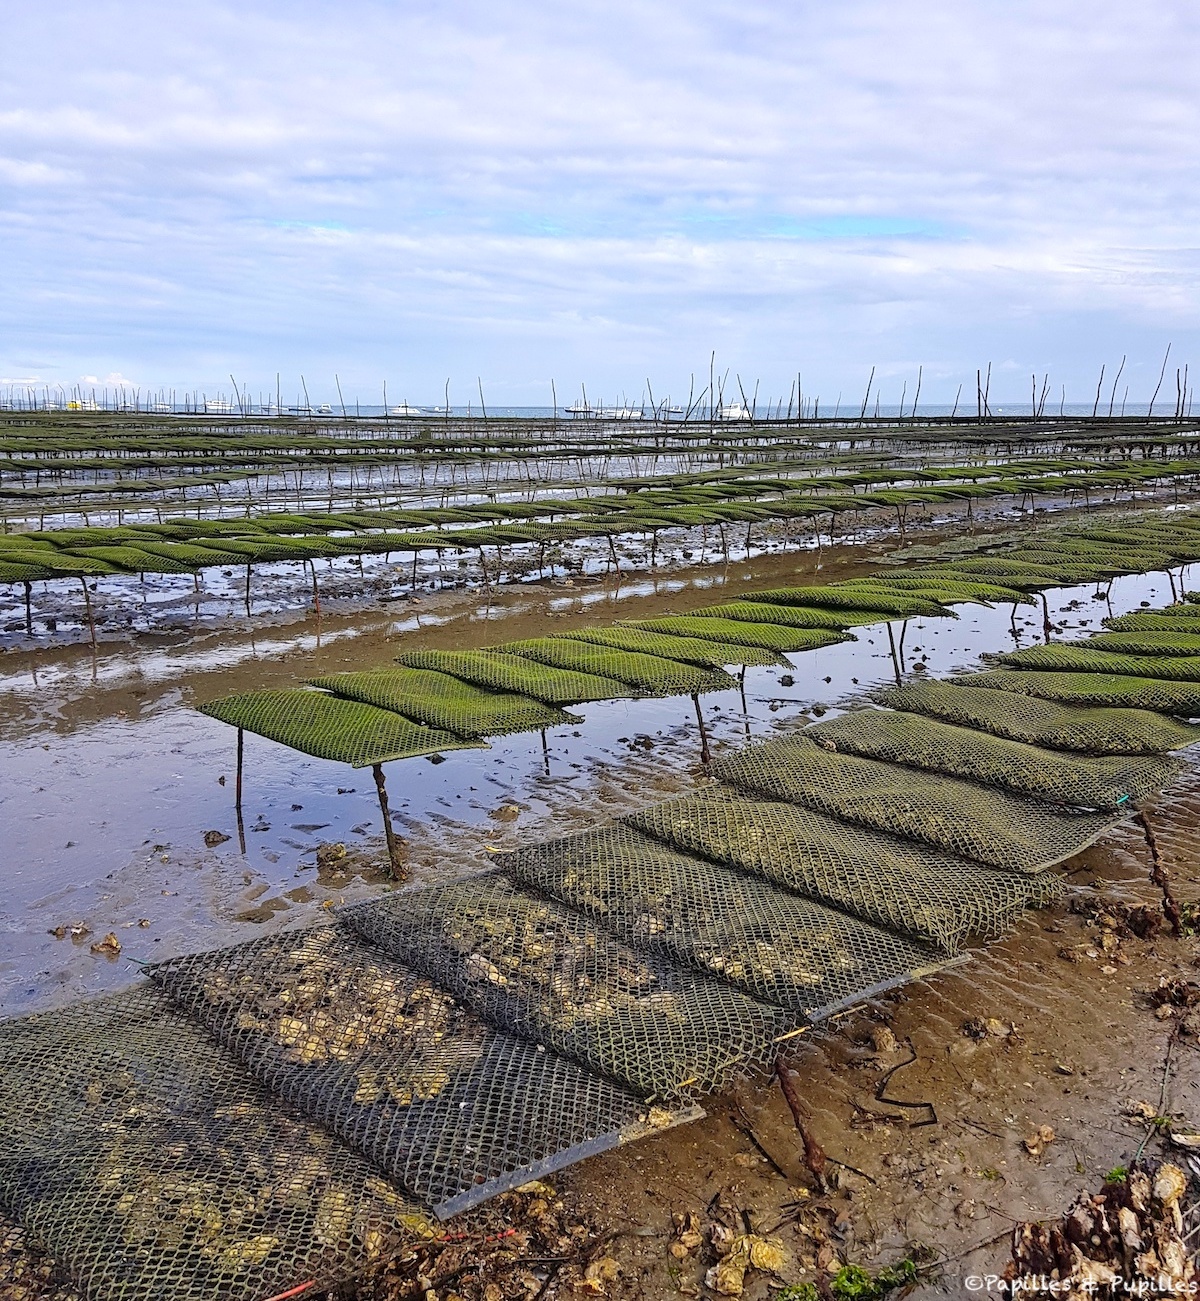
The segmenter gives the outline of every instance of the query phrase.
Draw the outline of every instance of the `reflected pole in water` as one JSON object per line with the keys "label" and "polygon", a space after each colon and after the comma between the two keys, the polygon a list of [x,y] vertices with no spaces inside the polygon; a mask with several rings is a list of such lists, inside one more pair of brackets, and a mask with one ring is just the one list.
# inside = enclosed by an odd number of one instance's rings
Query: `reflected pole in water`
{"label": "reflected pole in water", "polygon": [[403,870],[399,860],[399,853],[397,841],[391,821],[382,766],[378,763],[371,766],[382,816],[389,863],[389,875],[394,879],[402,879]]}
{"label": "reflected pole in water", "polygon": [[891,656],[893,664],[895,679],[898,686],[902,684],[902,678],[900,664],[893,629],[890,621],[886,625]]}

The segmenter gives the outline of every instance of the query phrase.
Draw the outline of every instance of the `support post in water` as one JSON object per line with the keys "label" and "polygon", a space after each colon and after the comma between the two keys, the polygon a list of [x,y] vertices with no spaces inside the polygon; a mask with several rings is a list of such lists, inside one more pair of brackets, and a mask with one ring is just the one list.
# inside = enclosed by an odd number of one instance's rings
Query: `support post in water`
{"label": "support post in water", "polygon": [[394,830],[391,823],[384,776],[382,766],[378,763],[371,766],[377,792],[383,823],[389,863],[389,875],[394,879],[402,879],[403,871],[400,861]]}
{"label": "support post in water", "polygon": [[701,756],[702,764],[707,765],[710,761],[711,755],[708,736],[698,693],[692,693],[692,699],[698,723],[701,739]]}
{"label": "support post in water", "polygon": [[251,573],[251,565],[248,563],[246,567],[246,572],[244,594],[245,611],[248,616],[251,612],[251,597],[250,593]]}
{"label": "support post in water", "polygon": [[32,636],[33,630],[32,625],[31,602],[31,583],[27,580],[23,582],[24,594],[25,624],[26,636]]}
{"label": "support post in water", "polygon": [[81,576],[80,582],[82,586],[85,604],[85,609],[88,625],[91,644],[93,651],[96,649],[96,636],[95,627],[90,599],[90,595],[85,576]]}
{"label": "support post in water", "polygon": [[894,634],[891,623],[889,621],[886,626],[896,682],[898,686],[902,685],[902,678],[900,664]]}
{"label": "support post in water", "polygon": [[238,727],[237,732],[235,789],[235,808],[239,839],[240,852],[245,856],[246,848],[242,802],[243,788],[244,752],[244,728]]}

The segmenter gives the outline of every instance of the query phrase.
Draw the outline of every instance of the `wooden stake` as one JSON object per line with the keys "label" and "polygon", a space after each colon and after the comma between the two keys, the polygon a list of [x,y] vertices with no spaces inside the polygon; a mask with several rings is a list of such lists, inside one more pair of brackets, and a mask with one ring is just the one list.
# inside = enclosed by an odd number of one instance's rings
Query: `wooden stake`
{"label": "wooden stake", "polygon": [[381,764],[373,764],[372,769],[382,816],[389,863],[389,874],[393,879],[402,880],[405,874],[401,863],[395,834],[391,822],[383,771]]}

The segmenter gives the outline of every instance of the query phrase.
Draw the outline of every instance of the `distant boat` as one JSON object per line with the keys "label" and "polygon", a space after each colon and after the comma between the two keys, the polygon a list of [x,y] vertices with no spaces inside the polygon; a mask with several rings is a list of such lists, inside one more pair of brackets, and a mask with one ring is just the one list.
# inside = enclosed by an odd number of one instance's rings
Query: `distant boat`
{"label": "distant boat", "polygon": [[578,402],[564,408],[564,414],[575,417],[586,417],[596,414],[590,406],[585,403]]}
{"label": "distant boat", "polygon": [[600,417],[604,419],[625,421],[640,420],[644,418],[643,410],[627,407],[602,409],[599,413]]}
{"label": "distant boat", "polygon": [[744,404],[736,403],[729,403],[718,409],[717,418],[723,420],[751,420],[751,414],[749,410]]}
{"label": "distant boat", "polygon": [[206,414],[231,414],[234,410],[234,406],[231,401],[224,399],[205,399],[204,404],[204,410]]}
{"label": "distant boat", "polygon": [[[418,407],[410,406],[406,401],[399,405],[391,408],[387,414],[398,416],[405,416],[412,417],[424,414],[422,410]],[[439,408],[434,410],[443,410]]]}

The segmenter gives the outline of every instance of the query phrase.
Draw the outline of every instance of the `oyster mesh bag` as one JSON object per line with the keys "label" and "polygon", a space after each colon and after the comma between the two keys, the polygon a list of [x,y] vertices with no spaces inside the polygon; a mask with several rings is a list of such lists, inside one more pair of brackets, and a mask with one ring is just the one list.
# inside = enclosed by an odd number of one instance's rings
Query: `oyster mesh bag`
{"label": "oyster mesh bag", "polygon": [[641,694],[625,683],[587,673],[574,672],[541,664],[521,656],[486,650],[420,650],[407,652],[397,657],[397,662],[406,667],[436,670],[481,687],[526,695],[550,705],[561,705],[608,699],[624,698]]}
{"label": "oyster mesh bag", "polygon": [[1122,815],[1114,812],[1086,813],[1060,811],[1047,804],[956,778],[826,750],[806,736],[793,735],[750,746],[713,764],[713,775],[746,792],[798,803],[849,821],[935,845],[968,858],[1010,870],[1033,872],[1043,870],[1087,847]]}
{"label": "oyster mesh bag", "polygon": [[979,729],[1007,739],[1073,752],[1102,755],[1135,754],[1160,754],[1200,741],[1200,730],[1158,713],[1140,709],[1072,707],[1011,692],[976,686],[969,676],[951,682],[932,680],[880,691],[874,698],[889,708],[933,717],[948,723]]}
{"label": "oyster mesh bag", "polygon": [[151,967],[151,976],[275,1093],[291,1101],[444,1215],[620,1142],[649,1127],[674,1123],[671,1113],[651,1109],[627,1089],[537,1045],[489,1027],[435,984],[336,925],[270,936],[220,951],[190,955]]}
{"label": "oyster mesh bag", "polygon": [[628,684],[640,692],[658,696],[699,693],[736,688],[736,680],[723,669],[689,663],[635,651],[563,637],[544,637],[507,643],[501,648],[506,653],[516,654],[542,665],[590,674]]}
{"label": "oyster mesh bag", "polygon": [[651,631],[686,637],[693,636],[703,639],[770,649],[778,653],[809,651],[852,639],[849,634],[828,628],[813,628],[736,619],[715,618],[699,615],[679,615],[639,621],[628,626]]}
{"label": "oyster mesh bag", "polygon": [[587,629],[565,634],[566,638],[628,650],[643,652],[689,663],[717,667],[729,665],[769,666],[788,663],[783,656],[766,648],[706,640],[698,637],[686,637],[626,627]]}
{"label": "oyster mesh bag", "polygon": [[0,1205],[24,1225],[32,1241],[58,1257],[91,1301],[157,1301],[192,1298],[255,1301],[300,1284],[331,1285],[354,1276],[392,1251],[432,1231],[419,1208],[360,1157],[264,1089],[201,1028],[148,984],[126,993],[0,1024]]}
{"label": "oyster mesh bag", "polygon": [[989,688],[1072,704],[1111,706],[1150,710],[1186,718],[1200,718],[1200,683],[1181,682],[1110,673],[1003,669],[968,676],[958,680],[965,686]]}
{"label": "oyster mesh bag", "polygon": [[339,696],[394,711],[421,724],[471,738],[522,732],[577,721],[571,714],[523,695],[486,690],[443,673],[420,669],[396,667],[333,675],[312,679],[312,684]]}
{"label": "oyster mesh bag", "polygon": [[1093,647],[1090,642],[1033,646],[997,656],[998,661],[1007,666],[1023,669],[1101,673],[1200,683],[1200,655],[1131,655]]}
{"label": "oyster mesh bag", "polygon": [[1118,809],[1168,785],[1182,769],[1179,760],[1158,756],[1096,757],[1066,753],[1003,738],[921,715],[888,710],[860,709],[809,727],[805,734],[822,747],[936,773],[959,777],[1040,799],[1083,808]]}
{"label": "oyster mesh bag", "polygon": [[721,784],[693,794],[652,805],[624,818],[629,825],[673,847],[757,875],[893,931],[955,951],[974,935],[990,937],[1003,933],[1025,908],[1049,902],[1061,889],[1060,876],[1054,872],[1013,873],[991,868],[936,848],[790,804],[744,796]]}
{"label": "oyster mesh bag", "polygon": [[490,873],[435,888],[403,891],[376,902],[352,906],[340,915],[363,936],[434,979],[492,1024],[538,1040],[645,1095],[675,1096],[689,1089],[716,1090],[738,1073],[765,1063],[773,1039],[792,1028],[795,1018],[712,978],[682,970],[652,953],[635,950],[582,914],[517,887],[506,874]]}
{"label": "oyster mesh bag", "polygon": [[503,861],[522,884],[559,898],[601,922],[631,944],[663,953],[733,983],[754,996],[816,1020],[852,1000],[933,969],[943,958],[928,946],[711,862],[681,853],[627,826],[614,825],[507,854]]}

